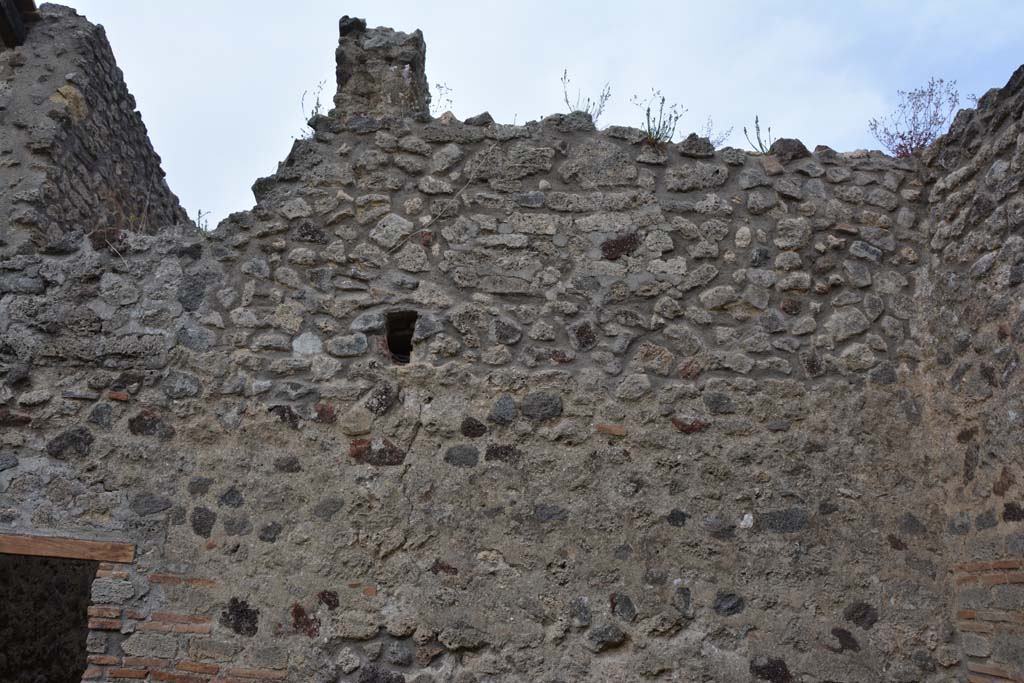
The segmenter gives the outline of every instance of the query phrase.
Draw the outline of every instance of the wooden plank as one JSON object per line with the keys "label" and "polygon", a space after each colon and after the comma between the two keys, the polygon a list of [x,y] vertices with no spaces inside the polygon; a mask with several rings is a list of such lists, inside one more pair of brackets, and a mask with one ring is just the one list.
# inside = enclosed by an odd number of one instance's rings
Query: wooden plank
{"label": "wooden plank", "polygon": [[72,559],[103,561],[119,563],[131,563],[134,558],[134,548],[133,544],[51,537],[10,535],[0,534],[0,553]]}
{"label": "wooden plank", "polygon": [[13,0],[0,0],[0,38],[7,47],[14,47],[20,45],[24,42],[26,33],[24,24],[21,17],[21,13]]}

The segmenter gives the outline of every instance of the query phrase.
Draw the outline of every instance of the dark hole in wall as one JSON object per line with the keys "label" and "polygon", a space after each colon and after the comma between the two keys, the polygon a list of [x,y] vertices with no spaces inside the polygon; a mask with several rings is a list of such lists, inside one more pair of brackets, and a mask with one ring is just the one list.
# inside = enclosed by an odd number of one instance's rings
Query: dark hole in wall
{"label": "dark hole in wall", "polygon": [[418,314],[412,310],[387,314],[386,335],[388,348],[393,362],[399,364],[406,364],[410,362],[413,344],[413,337]]}
{"label": "dark hole in wall", "polygon": [[90,603],[92,584],[98,568],[98,562],[0,554],[0,681],[7,683],[79,683],[87,665],[88,607]]}

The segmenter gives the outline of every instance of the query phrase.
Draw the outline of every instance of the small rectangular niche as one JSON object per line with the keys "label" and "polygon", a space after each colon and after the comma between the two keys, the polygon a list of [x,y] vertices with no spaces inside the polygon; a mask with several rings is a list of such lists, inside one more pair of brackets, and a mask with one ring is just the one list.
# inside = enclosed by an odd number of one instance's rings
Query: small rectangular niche
{"label": "small rectangular niche", "polygon": [[411,359],[413,344],[413,337],[417,320],[417,313],[413,311],[399,311],[401,312],[388,313],[386,319],[386,337],[387,345],[393,364],[408,364]]}

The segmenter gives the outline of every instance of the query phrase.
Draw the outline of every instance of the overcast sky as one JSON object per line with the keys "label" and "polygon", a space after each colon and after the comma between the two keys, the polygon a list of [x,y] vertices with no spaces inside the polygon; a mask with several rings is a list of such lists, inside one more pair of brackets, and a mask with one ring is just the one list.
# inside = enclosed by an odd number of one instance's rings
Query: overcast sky
{"label": "overcast sky", "polygon": [[1023,59],[1024,3],[1017,0],[820,1],[655,0],[624,2],[530,0],[453,2],[421,0],[65,0],[92,21],[103,24],[176,193],[191,216],[209,211],[211,228],[228,213],[252,207],[252,181],[273,172],[305,125],[301,97],[325,80],[322,100],[329,109],[335,88],[334,65],[338,18],[345,14],[366,18],[370,26],[383,25],[406,31],[422,28],[427,42],[427,69],[430,85],[447,84],[455,115],[464,118],[488,109],[499,123],[523,122],[565,109],[560,78],[564,68],[584,95],[596,95],[606,81],[611,84],[612,98],[600,124],[638,125],[643,115],[629,100],[657,88],[688,110],[679,127],[682,134],[698,129],[710,115],[718,129],[734,128],[729,144],[747,146],[741,129],[757,115],[779,136],[798,137],[808,145],[827,144],[841,151],[878,146],[867,131],[867,121],[893,109],[897,90],[921,86],[932,76],[957,80],[963,96],[1003,85]]}

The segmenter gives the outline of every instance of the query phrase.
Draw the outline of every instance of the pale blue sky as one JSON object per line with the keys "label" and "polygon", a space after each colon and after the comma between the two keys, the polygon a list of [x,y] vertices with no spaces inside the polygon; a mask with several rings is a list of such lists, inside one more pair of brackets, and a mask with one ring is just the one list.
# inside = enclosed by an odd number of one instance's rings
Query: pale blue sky
{"label": "pale blue sky", "polygon": [[933,76],[957,80],[963,96],[1003,85],[1023,59],[1024,2],[991,0],[820,2],[731,0],[619,2],[534,0],[453,2],[421,0],[68,0],[79,12],[104,25],[176,193],[192,217],[200,209],[211,212],[210,227],[230,212],[252,207],[251,182],[273,172],[305,125],[300,105],[302,93],[325,79],[324,104],[332,105],[337,21],[344,13],[401,30],[423,29],[427,43],[427,70],[430,83],[450,86],[454,113],[462,119],[488,109],[498,122],[522,122],[564,109],[560,80],[564,68],[585,94],[596,94],[607,80],[613,95],[601,124],[639,125],[641,114],[629,98],[657,88],[690,111],[680,122],[681,134],[697,129],[710,114],[719,128],[735,127],[729,144],[746,146],[741,129],[758,114],[777,136],[798,137],[808,145],[827,144],[839,150],[878,147],[867,131],[867,119],[887,113],[896,102],[896,90],[917,87]]}

